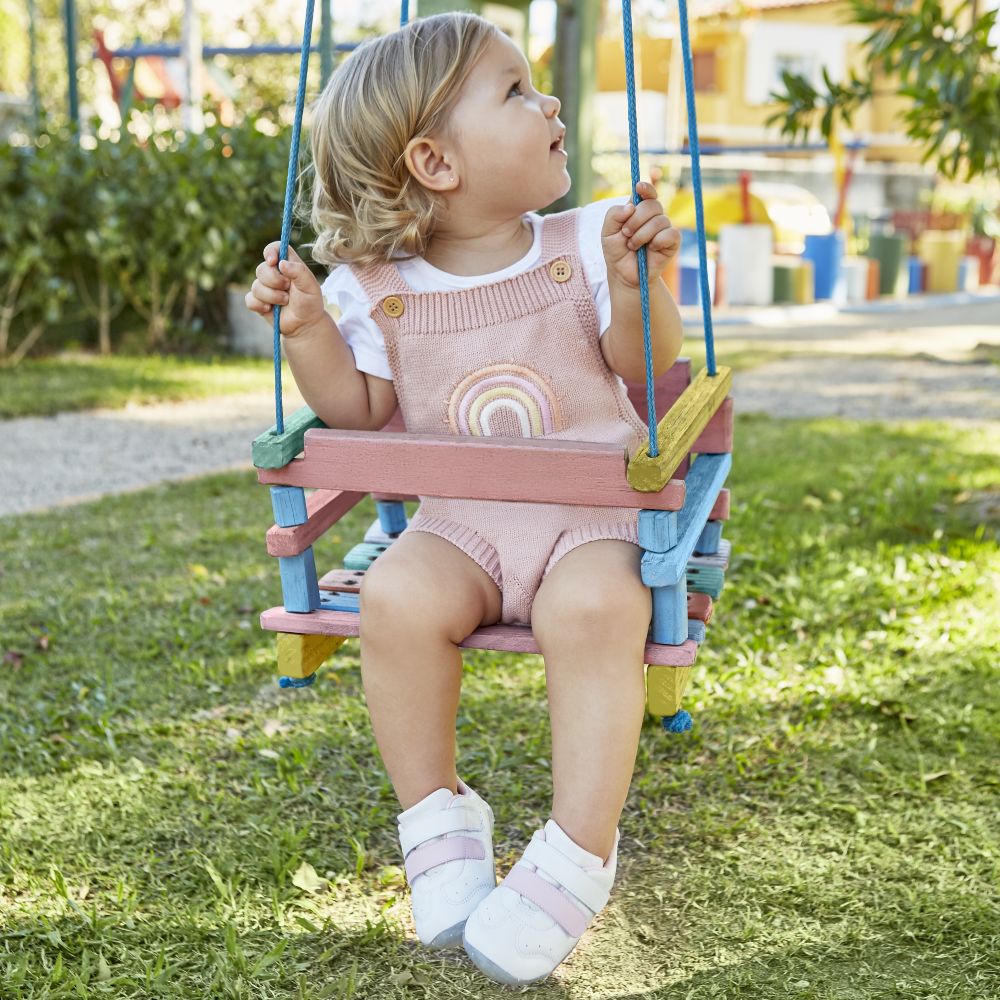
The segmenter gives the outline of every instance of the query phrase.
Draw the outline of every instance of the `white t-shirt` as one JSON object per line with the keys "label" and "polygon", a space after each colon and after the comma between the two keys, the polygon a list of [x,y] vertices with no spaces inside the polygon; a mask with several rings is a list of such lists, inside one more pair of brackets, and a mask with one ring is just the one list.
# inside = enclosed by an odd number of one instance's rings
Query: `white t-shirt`
{"label": "white t-shirt", "polygon": [[[348,266],[337,266],[322,284],[324,298],[334,315],[340,332],[352,350],[358,370],[391,380],[392,376],[386,355],[383,335],[377,324],[370,318],[371,302]],[[396,262],[401,277],[414,291],[421,292],[461,290],[509,278],[536,266],[541,254],[542,215],[529,212],[526,217],[533,229],[533,244],[527,254],[515,263],[497,272],[473,276],[457,275],[440,270],[418,256]],[[612,319],[606,268],[600,236],[606,214],[613,205],[627,203],[628,197],[604,199],[581,208],[578,218],[578,242],[585,273],[598,313],[600,335],[607,330]]]}

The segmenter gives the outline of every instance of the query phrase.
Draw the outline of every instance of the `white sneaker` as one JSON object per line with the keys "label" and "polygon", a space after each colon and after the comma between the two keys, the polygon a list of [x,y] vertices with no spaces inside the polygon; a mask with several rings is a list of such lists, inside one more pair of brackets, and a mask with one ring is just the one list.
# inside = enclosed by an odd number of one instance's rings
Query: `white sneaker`
{"label": "white sneaker", "polygon": [[466,952],[477,967],[492,980],[511,986],[522,986],[545,978],[568,956],[592,920],[607,902],[615,876],[619,832],[607,862],[579,847],[551,818],[543,829],[535,832],[521,860],[515,865],[505,880],[477,907],[466,924],[463,939]]}
{"label": "white sneaker", "polygon": [[423,944],[435,949],[454,947],[460,944],[465,923],[469,915],[496,885],[492,840],[494,817],[490,806],[459,779],[457,795],[446,788],[438,789],[397,817],[401,845],[407,877],[411,890],[412,911],[418,937]]}

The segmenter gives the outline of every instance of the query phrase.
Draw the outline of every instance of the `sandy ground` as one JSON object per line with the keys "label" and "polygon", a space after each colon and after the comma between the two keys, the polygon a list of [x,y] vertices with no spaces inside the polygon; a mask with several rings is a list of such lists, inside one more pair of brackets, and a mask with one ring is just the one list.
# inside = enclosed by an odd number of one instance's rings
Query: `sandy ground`
{"label": "sandy ground", "polygon": [[[1000,296],[987,301],[870,313],[835,314],[827,307],[746,311],[739,318],[720,315],[716,333],[718,359],[725,364],[726,352],[750,348],[776,352],[776,359],[737,374],[733,392],[738,410],[787,417],[831,416],[870,420],[1000,421]],[[0,516],[33,511],[223,470],[250,469],[250,442],[275,421],[271,394],[248,394],[208,400],[4,421],[0,425]],[[302,404],[294,392],[286,395],[286,414]],[[696,315],[691,311],[689,337],[699,337]]]}

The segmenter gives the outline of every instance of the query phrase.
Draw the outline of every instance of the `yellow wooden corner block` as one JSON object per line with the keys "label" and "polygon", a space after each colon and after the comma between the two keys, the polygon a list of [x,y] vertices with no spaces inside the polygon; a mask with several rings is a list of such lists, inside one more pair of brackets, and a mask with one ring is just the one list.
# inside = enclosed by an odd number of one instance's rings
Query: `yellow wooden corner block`
{"label": "yellow wooden corner block", "polygon": [[660,665],[648,665],[646,672],[646,684],[647,708],[650,714],[661,716],[673,715],[680,709],[682,696],[690,680],[692,667],[675,667]]}
{"label": "yellow wooden corner block", "polygon": [[304,635],[278,632],[277,636],[278,670],[281,675],[297,678],[303,678],[312,675],[329,655],[333,653],[346,641],[345,637],[318,635]]}
{"label": "yellow wooden corner block", "polygon": [[732,368],[719,365],[716,375],[709,376],[706,369],[702,369],[659,423],[657,431],[658,455],[654,457],[649,456],[648,442],[639,449],[628,465],[627,478],[633,489],[644,492],[657,492],[664,487],[728,395],[732,385]]}

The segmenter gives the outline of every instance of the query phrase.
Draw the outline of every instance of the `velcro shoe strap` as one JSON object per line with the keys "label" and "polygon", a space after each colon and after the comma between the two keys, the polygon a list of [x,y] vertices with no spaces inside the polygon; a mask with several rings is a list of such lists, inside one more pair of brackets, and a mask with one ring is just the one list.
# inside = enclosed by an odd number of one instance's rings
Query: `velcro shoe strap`
{"label": "velcro shoe strap", "polygon": [[503,881],[503,885],[531,901],[552,918],[566,933],[575,938],[580,938],[590,921],[559,889],[522,865],[517,864]]}
{"label": "velcro shoe strap", "polygon": [[522,859],[544,872],[567,890],[595,914],[601,910],[607,902],[610,894],[610,888],[606,890],[592,879],[586,872],[546,841],[539,839],[532,839],[525,851]]}
{"label": "velcro shoe strap", "polygon": [[449,837],[442,840],[427,843],[413,850],[405,859],[405,868],[408,881],[411,885],[418,876],[437,866],[451,861],[463,859],[485,860],[486,854],[485,847],[479,840],[469,837]]}
{"label": "velcro shoe strap", "polygon": [[426,841],[452,833],[465,832],[480,832],[484,827],[484,817],[478,810],[460,806],[444,809],[407,824],[399,830],[400,841],[404,857],[413,849]]}

